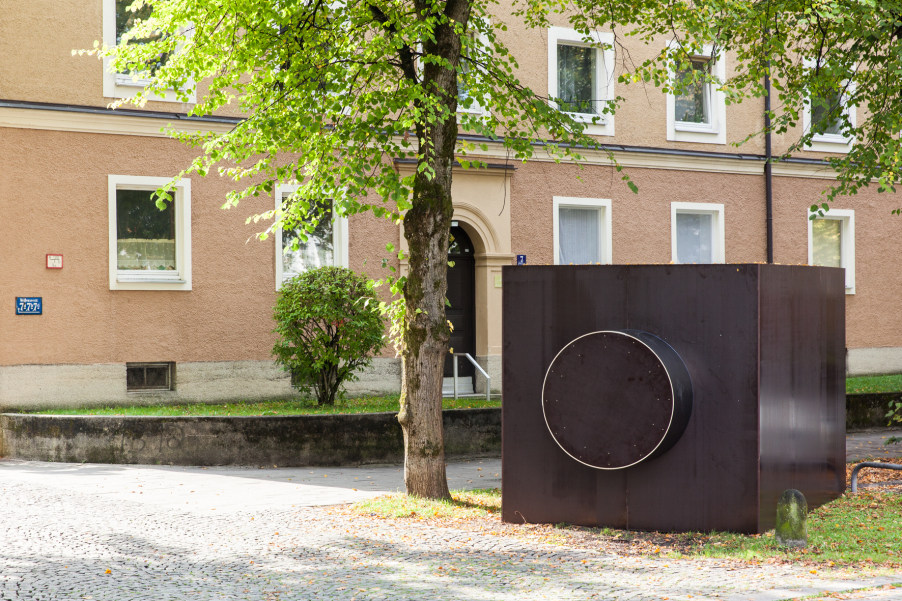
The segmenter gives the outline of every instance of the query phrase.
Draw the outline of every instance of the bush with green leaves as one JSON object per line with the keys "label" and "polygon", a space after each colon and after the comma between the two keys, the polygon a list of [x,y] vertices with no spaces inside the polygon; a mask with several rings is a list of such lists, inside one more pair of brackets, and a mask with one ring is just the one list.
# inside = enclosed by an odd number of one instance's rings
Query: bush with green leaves
{"label": "bush with green leaves", "polygon": [[384,344],[384,324],[373,289],[365,278],[348,269],[340,267],[324,267],[303,272],[282,285],[274,311],[278,339],[273,350],[276,362],[292,374],[292,383],[298,389],[307,392],[312,391],[320,405],[334,405],[337,396],[343,395],[342,387],[344,383],[357,380],[356,372],[370,365],[373,355],[381,350]]}

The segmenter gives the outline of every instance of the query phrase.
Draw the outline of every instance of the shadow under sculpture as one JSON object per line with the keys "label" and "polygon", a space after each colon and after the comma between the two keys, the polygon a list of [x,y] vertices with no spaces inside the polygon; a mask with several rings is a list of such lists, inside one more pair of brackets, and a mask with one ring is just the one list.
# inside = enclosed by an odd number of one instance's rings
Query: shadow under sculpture
{"label": "shadow under sculpture", "polygon": [[842,270],[833,268],[747,264],[739,265],[517,266],[503,268],[503,520],[512,522],[559,523],[647,530],[763,532],[774,527],[779,496],[789,488],[801,490],[813,508],[842,494],[845,478],[844,378],[845,374],[844,283]]}

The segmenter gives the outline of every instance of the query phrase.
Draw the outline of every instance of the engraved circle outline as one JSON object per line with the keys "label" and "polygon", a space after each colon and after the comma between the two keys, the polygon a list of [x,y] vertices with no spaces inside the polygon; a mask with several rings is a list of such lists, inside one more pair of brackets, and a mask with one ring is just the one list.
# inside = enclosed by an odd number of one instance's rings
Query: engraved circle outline
{"label": "engraved circle outline", "polygon": [[[562,451],[576,461],[591,468],[608,471],[612,471],[629,468],[638,464],[647,459],[657,451],[666,438],[672,426],[676,408],[676,397],[671,376],[660,356],[648,345],[640,339],[621,330],[603,330],[588,333],[575,338],[563,346],[550,363],[543,380],[541,400],[543,417],[547,428],[552,438]],[[671,388],[671,415],[667,427],[656,446],[647,454],[631,464],[617,467],[600,467],[585,462],[571,455],[559,442],[552,431],[545,412],[545,389],[550,371],[558,357],[569,347],[582,338],[599,334],[609,334],[607,333],[628,337],[640,343],[654,355],[666,374]]]}

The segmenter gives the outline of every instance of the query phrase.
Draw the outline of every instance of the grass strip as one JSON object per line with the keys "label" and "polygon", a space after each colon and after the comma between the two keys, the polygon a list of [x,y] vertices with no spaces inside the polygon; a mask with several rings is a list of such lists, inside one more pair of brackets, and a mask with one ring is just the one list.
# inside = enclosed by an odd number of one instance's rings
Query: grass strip
{"label": "grass strip", "polygon": [[402,518],[425,519],[441,518],[446,519],[466,519],[486,517],[499,514],[501,509],[501,489],[489,489],[457,490],[451,491],[452,500],[433,500],[396,493],[358,502],[350,508],[356,513],[386,518]]}
{"label": "grass strip", "polygon": [[[399,395],[352,398],[336,402],[335,406],[317,406],[314,399],[299,399],[283,401],[245,402],[222,404],[157,405],[147,406],[88,408],[66,410],[60,408],[36,413],[44,415],[96,415],[119,416],[253,416],[286,415],[350,414],[381,412],[399,412]],[[501,399],[486,401],[484,397],[478,398],[456,399],[448,398],[443,399],[443,409],[455,409],[500,407]]]}
{"label": "grass strip", "polygon": [[889,375],[885,376],[867,376],[846,378],[846,394],[866,394],[879,393],[902,392],[902,375]]}

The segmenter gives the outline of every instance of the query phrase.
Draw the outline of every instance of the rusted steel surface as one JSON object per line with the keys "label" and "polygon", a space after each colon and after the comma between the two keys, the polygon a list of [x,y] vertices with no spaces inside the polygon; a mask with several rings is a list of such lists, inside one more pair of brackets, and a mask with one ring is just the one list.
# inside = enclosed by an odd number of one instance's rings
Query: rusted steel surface
{"label": "rusted steel surface", "polygon": [[571,341],[556,356],[546,374],[543,386],[543,410],[546,423],[556,443],[575,460],[598,469],[621,469],[663,454],[680,438],[691,413],[691,383],[685,366],[672,348],[657,337],[635,330],[592,332]]}
{"label": "rusted steel surface", "polygon": [[845,295],[841,269],[786,266],[782,270],[791,274],[788,278],[778,271],[762,270],[761,300],[760,427],[761,470],[760,497],[762,529],[772,528],[774,524],[774,508],[783,491],[791,488],[802,491],[812,509],[836,497],[845,489]]}
{"label": "rusted steel surface", "polygon": [[[772,525],[777,498],[769,491],[799,488],[815,506],[841,494],[843,483],[837,467],[844,465],[844,289],[841,269],[750,264],[743,265],[578,266],[520,266],[504,268],[503,325],[503,520],[514,522],[555,522],[670,531],[701,530],[762,531]],[[545,421],[542,391],[545,375],[557,354],[577,337],[606,330],[638,330],[658,336],[681,357],[692,383],[692,410],[683,433],[666,452],[623,469],[599,470],[574,459],[555,442]],[[623,440],[612,433],[632,422],[629,391],[621,403],[607,402],[607,410],[584,414],[595,426],[584,429],[584,441],[596,430],[594,456],[597,460]],[[581,377],[587,389],[603,390],[596,373],[611,368],[587,366]],[[626,361],[622,373],[638,367]],[[572,399],[578,386],[566,392]]]}

